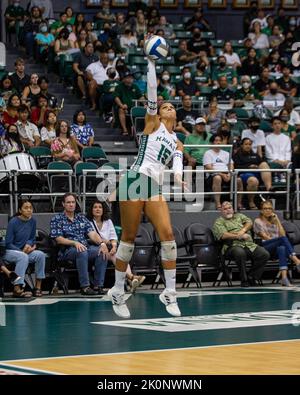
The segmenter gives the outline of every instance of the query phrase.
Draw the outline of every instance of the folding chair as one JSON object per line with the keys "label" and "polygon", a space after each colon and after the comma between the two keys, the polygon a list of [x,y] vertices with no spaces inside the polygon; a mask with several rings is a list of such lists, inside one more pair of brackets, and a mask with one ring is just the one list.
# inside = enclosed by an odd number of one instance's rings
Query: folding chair
{"label": "folding chair", "polygon": [[92,162],[100,166],[108,161],[107,157],[104,151],[101,147],[96,146],[92,146],[90,147],[84,147],[82,150],[82,154],[81,154],[83,162]]}

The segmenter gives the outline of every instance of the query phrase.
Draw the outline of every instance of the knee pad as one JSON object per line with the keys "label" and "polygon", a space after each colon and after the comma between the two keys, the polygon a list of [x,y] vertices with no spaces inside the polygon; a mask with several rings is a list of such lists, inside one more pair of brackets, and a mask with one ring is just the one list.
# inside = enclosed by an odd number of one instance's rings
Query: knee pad
{"label": "knee pad", "polygon": [[161,242],[161,259],[164,261],[176,261],[177,255],[177,246],[175,240],[171,240],[173,241],[165,241]]}
{"label": "knee pad", "polygon": [[116,258],[124,262],[130,262],[131,259],[134,251],[134,244],[128,243],[121,241],[118,248],[116,255]]}

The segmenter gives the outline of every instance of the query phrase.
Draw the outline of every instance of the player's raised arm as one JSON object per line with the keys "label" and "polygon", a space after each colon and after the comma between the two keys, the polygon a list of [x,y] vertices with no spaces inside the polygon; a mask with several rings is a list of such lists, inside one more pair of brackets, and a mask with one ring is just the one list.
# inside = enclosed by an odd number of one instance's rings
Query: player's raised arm
{"label": "player's raised arm", "polygon": [[147,113],[145,119],[145,123],[144,134],[150,134],[159,127],[159,118],[157,114],[157,79],[155,66],[155,62],[148,57],[147,85],[147,101],[148,99],[147,108]]}

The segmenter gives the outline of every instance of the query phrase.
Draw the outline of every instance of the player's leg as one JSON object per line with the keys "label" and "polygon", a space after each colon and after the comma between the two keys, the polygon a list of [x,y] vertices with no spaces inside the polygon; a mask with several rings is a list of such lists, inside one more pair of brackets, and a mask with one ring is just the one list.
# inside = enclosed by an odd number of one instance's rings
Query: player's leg
{"label": "player's leg", "polygon": [[177,248],[172,229],[168,205],[163,197],[159,195],[159,199],[150,200],[145,203],[144,211],[149,220],[152,224],[158,235],[161,243],[161,257],[166,283],[166,288],[160,296],[160,301],[165,304],[168,313],[174,316],[180,316],[181,314],[177,304],[176,293],[176,268]]}

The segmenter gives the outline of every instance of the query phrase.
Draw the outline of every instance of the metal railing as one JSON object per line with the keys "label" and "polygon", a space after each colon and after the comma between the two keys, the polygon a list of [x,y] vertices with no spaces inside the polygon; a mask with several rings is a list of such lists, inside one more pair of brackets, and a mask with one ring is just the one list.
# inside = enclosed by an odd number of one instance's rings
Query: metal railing
{"label": "metal railing", "polygon": [[[9,198],[10,206],[10,213],[11,217],[14,213],[13,204],[13,178],[10,170],[0,170],[0,175],[3,174],[5,175],[4,179],[1,178],[0,183],[0,197],[2,201],[2,198]],[[8,180],[8,193],[2,193],[2,190],[1,183],[6,180]]]}

